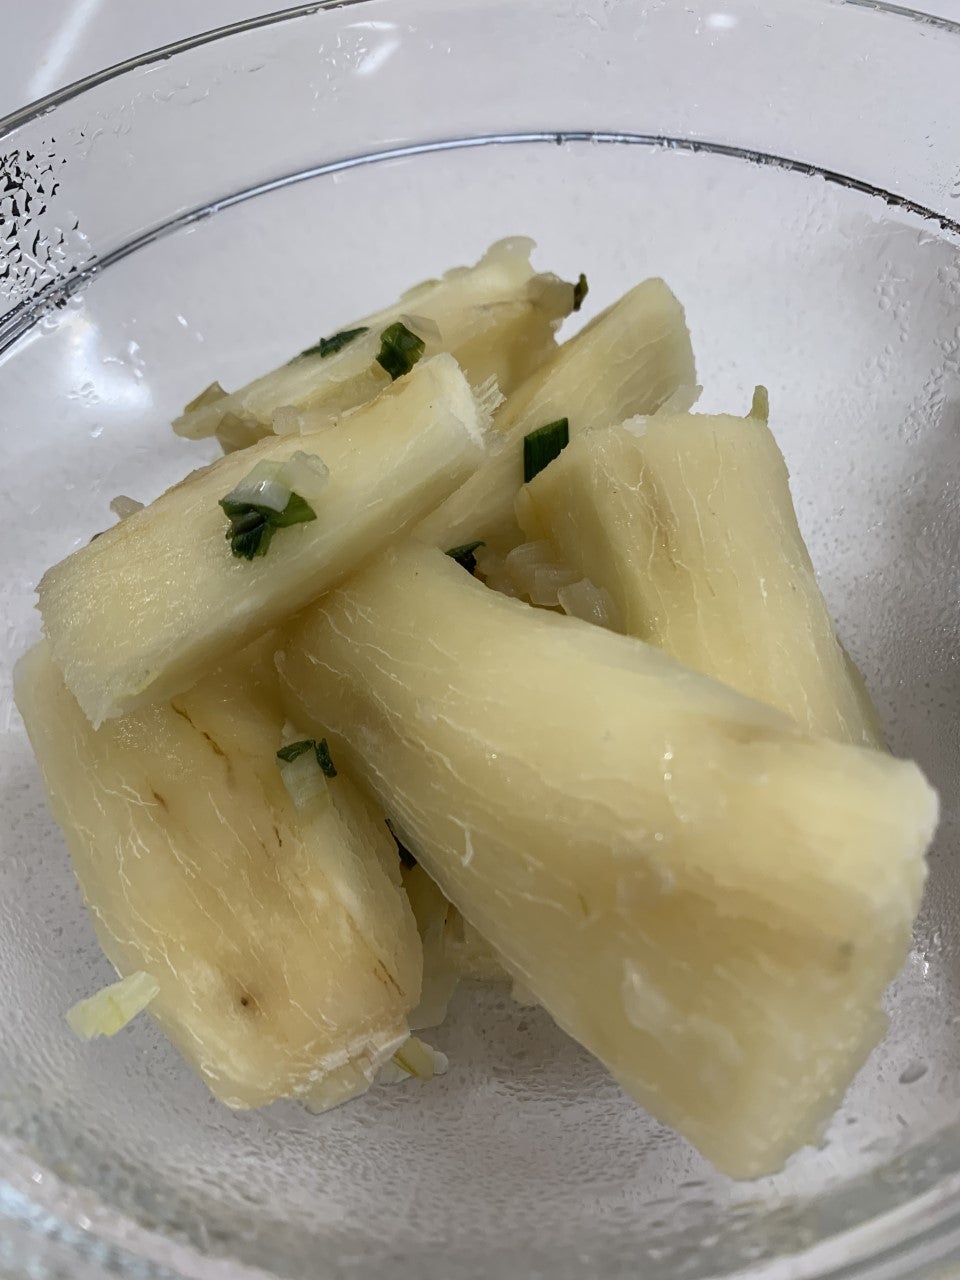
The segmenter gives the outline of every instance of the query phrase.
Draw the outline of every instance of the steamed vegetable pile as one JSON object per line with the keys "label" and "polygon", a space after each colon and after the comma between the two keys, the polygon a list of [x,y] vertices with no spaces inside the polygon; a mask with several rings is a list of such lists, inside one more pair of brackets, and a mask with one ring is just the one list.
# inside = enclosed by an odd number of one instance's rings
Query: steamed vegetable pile
{"label": "steamed vegetable pile", "polygon": [[745,417],[697,415],[694,362],[682,308],[662,280],[643,281],[560,346],[555,333],[587,288],[533,272],[525,240],[499,243],[476,265],[417,287],[384,312],[349,324],[236,392],[207,387],[173,425],[186,438],[218,437],[226,454],[145,506],[123,502],[120,522],[47,572],[38,590],[46,638],[18,664],[16,696],[103,949],[122,979],[70,1012],[79,1034],[112,1033],[145,1007],[224,1104],[247,1108],[289,1096],[320,1110],[363,1092],[377,1079],[430,1075],[445,1063],[416,1033],[439,1024],[461,978],[507,979],[599,1058],[632,1096],[733,1177],[766,1175],[818,1134],[884,1027],[880,997],[906,957],[938,800],[916,766],[889,756],[863,681],[835,633],[802,539],[762,388]]}

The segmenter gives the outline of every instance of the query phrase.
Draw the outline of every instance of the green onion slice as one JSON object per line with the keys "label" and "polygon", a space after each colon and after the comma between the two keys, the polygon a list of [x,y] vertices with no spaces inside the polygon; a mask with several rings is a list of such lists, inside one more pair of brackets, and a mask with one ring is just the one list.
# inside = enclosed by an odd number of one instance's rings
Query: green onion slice
{"label": "green onion slice", "polygon": [[275,530],[317,519],[314,507],[295,489],[306,488],[312,492],[317,492],[328,479],[328,471],[321,459],[298,451],[283,461],[262,460],[219,504],[231,523],[226,535],[234,556],[248,560],[265,555]]}
{"label": "green onion slice", "polygon": [[528,483],[559,455],[569,442],[569,421],[565,417],[535,429],[524,437],[524,482]]}
{"label": "green onion slice", "polygon": [[321,337],[317,343],[301,352],[299,358],[319,355],[322,359],[336,354],[360,336],[368,332],[368,326],[360,326],[355,328],[340,331],[328,337]]}
{"label": "green onion slice", "polygon": [[409,372],[425,353],[425,341],[400,321],[397,321],[382,331],[380,351],[375,359],[394,381]]}
{"label": "green onion slice", "polygon": [[483,541],[479,540],[451,548],[444,553],[471,574],[475,572],[477,564],[475,552],[486,545]]}

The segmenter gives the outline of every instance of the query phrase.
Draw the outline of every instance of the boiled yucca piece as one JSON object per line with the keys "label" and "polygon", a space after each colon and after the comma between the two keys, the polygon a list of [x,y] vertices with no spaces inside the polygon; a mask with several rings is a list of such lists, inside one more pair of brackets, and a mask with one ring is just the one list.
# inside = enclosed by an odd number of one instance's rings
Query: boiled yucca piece
{"label": "boiled yucca piece", "polygon": [[411,546],[388,553],[307,612],[286,636],[278,659],[288,704],[298,722],[329,731],[334,749],[370,786],[415,856],[465,917],[494,946],[513,976],[659,1120],[674,1126],[723,1171],[742,1178],[771,1173],[804,1143],[812,1143],[884,1027],[880,995],[904,961],[925,875],[924,854],[936,823],[937,799],[916,766],[881,753],[813,737],[781,713],[708,678],[641,641],[509,599],[486,588],[437,550]]}
{"label": "boiled yucca piece", "polygon": [[725,415],[661,414],[580,436],[524,488],[517,509],[530,539],[548,538],[562,563],[610,595],[614,626],[661,648],[684,663],[786,713],[812,733],[867,746],[882,746],[882,730],[861,676],[837,638],[794,512],[785,462],[765,419],[758,412],[743,418]]}
{"label": "boiled yucca piece", "polygon": [[[297,436],[273,437],[198,471],[46,572],[39,586],[40,608],[51,654],[64,673],[65,682],[93,724],[186,690],[204,673],[322,593],[374,552],[401,536],[469,476],[484,456],[483,412],[453,358],[443,354],[420,365],[389,390],[345,420],[304,440]],[[296,461],[302,455],[296,492],[308,503],[316,518],[275,531],[266,554],[248,561],[233,554],[227,537],[231,526],[219,504],[261,464]]]}
{"label": "boiled yucca piece", "polygon": [[46,643],[23,657],[16,670],[16,698],[40,766],[53,815],[61,826],[102,949],[121,975],[143,972],[159,986],[148,1010],[217,1097],[231,1107],[254,1107],[287,1096],[325,1107],[361,1091],[407,1036],[407,1014],[420,1000],[421,950],[412,913],[401,888],[396,849],[384,825],[346,775],[326,780],[315,763],[315,782],[299,810],[287,793],[278,763],[282,718],[276,695],[272,644],[262,643],[172,702],[152,706],[94,730],[63,682]]}

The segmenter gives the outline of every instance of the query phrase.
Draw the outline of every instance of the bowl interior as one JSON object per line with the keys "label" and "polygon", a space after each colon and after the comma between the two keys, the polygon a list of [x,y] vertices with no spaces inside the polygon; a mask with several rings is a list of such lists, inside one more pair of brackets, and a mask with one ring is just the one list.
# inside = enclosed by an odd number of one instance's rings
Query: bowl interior
{"label": "bowl interior", "polygon": [[[802,1248],[870,1218],[956,1172],[960,1110],[960,937],[958,933],[957,780],[960,773],[960,512],[960,266],[956,236],[912,212],[826,178],[721,153],[601,138],[488,141],[382,159],[287,183],[160,236],[96,274],[62,308],[36,323],[0,359],[4,452],[0,496],[7,523],[0,544],[0,811],[5,816],[0,876],[0,1128],[60,1177],[163,1233],[290,1277],[323,1274],[453,1276],[540,1269],[560,1278],[594,1268],[658,1280],[729,1273]],[[450,1073],[428,1085],[385,1088],[322,1118],[283,1103],[256,1114],[231,1114],[214,1102],[146,1018],[111,1040],[79,1045],[62,1021],[66,1007],[108,980],[10,695],[11,664],[40,632],[32,593],[42,570],[111,522],[108,501],[121,492],[146,501],[213,453],[172,436],[167,422],[211,378],[231,387],[424,277],[478,256],[490,241],[511,233],[535,236],[542,268],[590,275],[586,318],[645,275],[662,274],[687,307],[707,410],[745,411],[755,382],[769,386],[772,425],[788,460],[800,521],[841,635],[864,672],[897,753],[918,758],[945,804],[926,902],[907,967],[890,992],[891,1031],[856,1081],[820,1148],[799,1154],[781,1176],[745,1186],[730,1183],[625,1099],[597,1065],[539,1011],[516,1007],[502,990],[465,987],[435,1041],[450,1057]]]}

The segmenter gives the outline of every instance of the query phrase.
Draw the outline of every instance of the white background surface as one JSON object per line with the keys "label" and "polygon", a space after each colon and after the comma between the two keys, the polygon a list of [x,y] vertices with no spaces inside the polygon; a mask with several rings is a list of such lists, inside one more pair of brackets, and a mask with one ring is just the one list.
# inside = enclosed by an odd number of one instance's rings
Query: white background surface
{"label": "white background surface", "polygon": [[222,25],[286,7],[283,0],[153,0],[0,0],[0,117],[79,78],[144,51]]}
{"label": "white background surface", "polygon": [[[108,65],[189,35],[284,7],[283,0],[151,0],[0,0],[0,117],[60,87]],[[914,7],[960,21],[960,0],[918,0]],[[722,9],[723,0],[717,0],[717,9]]]}

